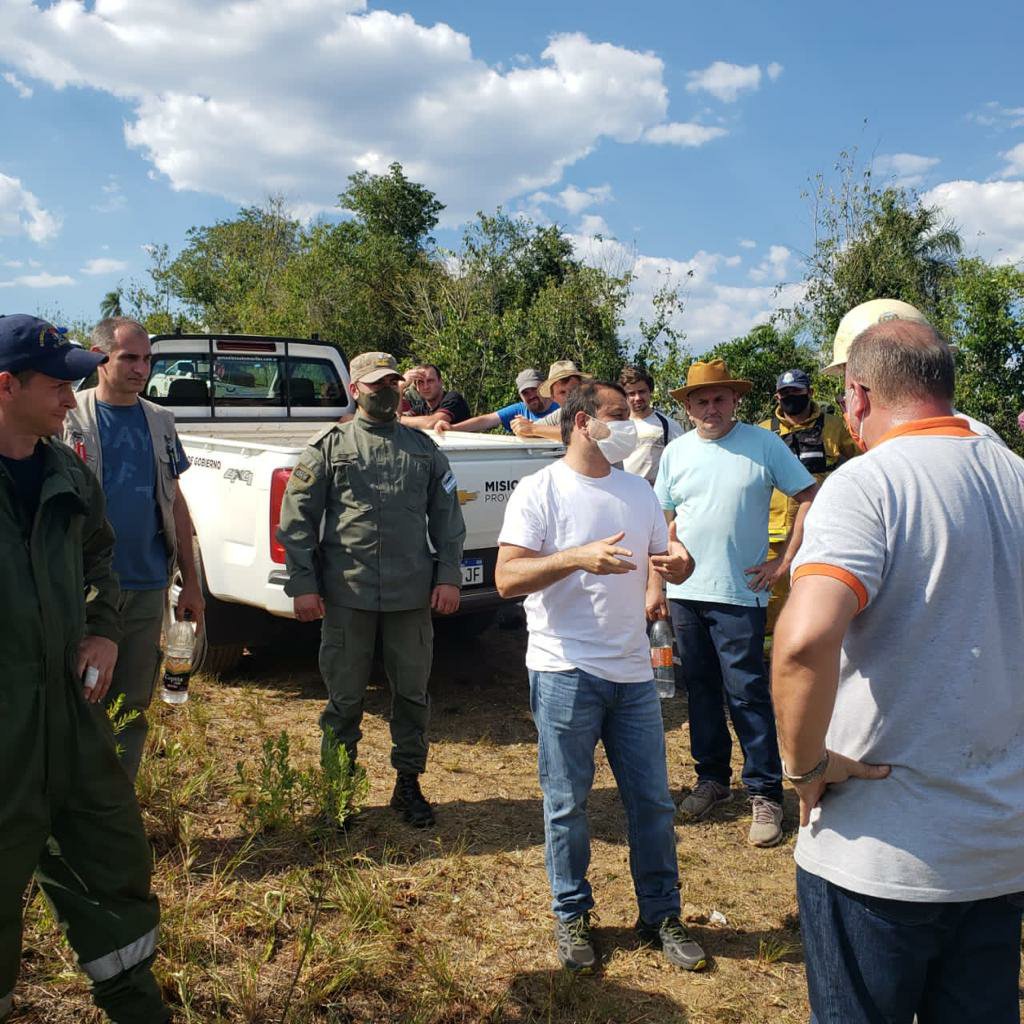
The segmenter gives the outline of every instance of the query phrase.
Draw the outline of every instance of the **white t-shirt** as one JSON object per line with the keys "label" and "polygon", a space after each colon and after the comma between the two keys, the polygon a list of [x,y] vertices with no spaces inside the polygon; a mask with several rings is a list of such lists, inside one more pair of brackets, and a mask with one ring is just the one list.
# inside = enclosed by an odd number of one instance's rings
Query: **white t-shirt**
{"label": "white t-shirt", "polygon": [[619,546],[631,550],[637,569],[626,574],[598,575],[579,571],[527,597],[524,603],[530,633],[525,665],[533,671],[567,671],[577,668],[614,683],[643,682],[652,678],[645,614],[645,594],[648,575],[647,555],[668,550],[667,526],[651,487],[641,478],[613,468],[608,476],[595,478],[577,474],[562,460],[522,479],[507,504],[499,544],[510,544],[548,555],[626,532]]}
{"label": "white t-shirt", "polygon": [[624,460],[622,464],[624,470],[635,475],[644,477],[652,486],[656,480],[661,456],[666,445],[664,423],[668,429],[668,442],[682,435],[683,431],[679,423],[669,417],[659,418],[659,414],[652,410],[648,416],[642,419],[630,419],[637,429],[638,441],[637,446],[633,453]]}
{"label": "white t-shirt", "polygon": [[844,888],[882,898],[926,902],[978,900],[1024,890],[1024,463],[1005,447],[965,431],[962,422],[946,417],[910,424],[862,456],[843,465],[826,479],[806,518],[803,544],[794,563],[794,581],[807,574],[827,574],[850,585],[862,605],[843,640],[837,700],[826,741],[830,749],[859,760],[893,766],[886,780],[850,780],[828,791],[797,839],[796,859],[801,867]]}

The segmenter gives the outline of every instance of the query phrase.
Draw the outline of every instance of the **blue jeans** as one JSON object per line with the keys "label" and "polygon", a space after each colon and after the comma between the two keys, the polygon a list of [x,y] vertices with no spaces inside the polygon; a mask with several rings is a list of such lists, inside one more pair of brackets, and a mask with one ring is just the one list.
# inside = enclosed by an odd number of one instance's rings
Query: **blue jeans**
{"label": "blue jeans", "polygon": [[626,812],[631,874],[642,920],[654,924],[681,911],[673,818],[674,808],[668,785],[663,721],[653,679],[642,683],[613,683],[580,670],[529,673],[531,708],[538,733],[538,766],[543,797],[545,832],[545,861],[553,898],[552,909],[559,919],[566,922],[593,908],[592,891],[586,877],[590,859],[590,835],[586,805],[594,777],[594,750],[601,739]]}
{"label": "blue jeans", "polygon": [[698,780],[709,779],[726,786],[730,784],[732,743],[723,706],[723,685],[731,719],[744,756],[742,779],[748,793],[782,803],[782,772],[769,684],[763,658],[766,612],[764,608],[697,601],[670,599],[669,606],[687,692],[690,742]]}
{"label": "blue jeans", "polygon": [[1021,938],[1021,908],[1018,896],[957,903],[925,903],[883,899],[854,893],[797,868],[797,893],[813,1024],[911,1024],[916,1013],[918,1024],[1020,1024],[1018,987]]}

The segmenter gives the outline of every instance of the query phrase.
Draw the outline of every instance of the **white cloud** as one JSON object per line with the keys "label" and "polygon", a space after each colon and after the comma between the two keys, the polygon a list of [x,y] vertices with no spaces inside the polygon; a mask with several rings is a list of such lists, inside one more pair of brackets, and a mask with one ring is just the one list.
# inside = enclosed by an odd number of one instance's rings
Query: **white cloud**
{"label": "white cloud", "polygon": [[588,236],[593,236],[612,237],[612,230],[602,216],[591,214],[582,216],[578,230],[581,235]]}
{"label": "white cloud", "polygon": [[18,286],[26,288],[55,288],[68,286],[76,284],[75,279],[67,275],[56,275],[45,272],[37,274],[20,276],[12,280],[0,281],[0,288],[12,288]]}
{"label": "white cloud", "polygon": [[726,129],[720,127],[708,126],[696,123],[671,122],[653,126],[644,133],[644,141],[655,144],[669,144],[687,147],[698,147],[710,141],[728,134]]}
{"label": "white cloud", "polygon": [[784,69],[783,65],[777,62],[770,62],[766,68],[766,73],[770,81],[776,81],[781,75]]}
{"label": "white cloud", "polygon": [[[689,92],[707,92],[719,100],[728,103],[735,102],[743,91],[756,91],[761,86],[762,70],[759,64],[744,66],[721,61],[716,61],[703,70],[689,72],[686,88]],[[772,61],[767,68],[767,77],[774,82],[782,72],[782,65]]]}
{"label": "white cloud", "polygon": [[1024,143],[1020,143],[1009,150],[1000,154],[1006,161],[1006,165],[1001,171],[998,176],[1002,178],[1007,178],[1024,176]]}
{"label": "white cloud", "polygon": [[968,180],[957,180],[939,184],[921,197],[925,205],[938,207],[955,222],[969,248],[973,244],[980,256],[998,263],[1016,263],[1024,261],[1024,181],[1003,181],[983,182]]}
{"label": "white cloud", "polygon": [[4,260],[2,264],[6,268],[16,269],[20,268],[24,265],[22,260],[10,259],[12,260]]}
{"label": "white cloud", "polygon": [[940,163],[940,158],[907,153],[881,154],[872,161],[871,169],[873,174],[898,187],[907,188],[917,187],[923,182],[926,174]]}
{"label": "white cloud", "polygon": [[5,72],[2,77],[15,91],[20,98],[24,100],[32,97],[33,93],[33,89],[23,82],[12,72]]}
{"label": "white cloud", "polygon": [[[637,339],[641,317],[650,315],[651,303],[656,292],[668,282],[683,290],[686,305],[673,326],[686,333],[686,344],[698,355],[717,343],[744,334],[757,324],[766,322],[778,309],[794,305],[803,295],[804,284],[769,284],[745,287],[723,283],[720,279],[722,268],[731,268],[733,258],[701,250],[685,260],[639,254],[632,248],[609,236],[597,239],[581,233],[570,236],[581,259],[616,274],[631,271],[633,276],[630,299],[624,314],[624,333]],[[782,246],[772,246],[768,251],[784,252],[790,257],[790,251]]]}
{"label": "white cloud", "polygon": [[570,185],[559,193],[557,199],[558,203],[574,216],[593,205],[599,205],[609,202],[612,197],[612,190],[610,185],[606,184],[581,190],[574,185]]}
{"label": "white cloud", "polygon": [[756,282],[768,282],[775,284],[782,282],[785,278],[788,270],[791,253],[787,247],[779,245],[772,245],[760,263],[749,270],[749,277]]}
{"label": "white cloud", "polygon": [[124,271],[128,268],[128,263],[122,260],[105,257],[97,257],[88,260],[85,265],[80,268],[79,272],[85,275],[94,276],[108,274]]}
{"label": "white cloud", "polygon": [[756,241],[749,239],[742,239],[738,242],[740,247],[746,249],[754,249],[757,245]]}
{"label": "white cloud", "polygon": [[[124,135],[177,190],[198,190],[239,202],[259,201],[269,192],[282,192],[306,213],[333,208],[349,174],[358,169],[383,170],[393,160],[401,161],[408,176],[431,187],[448,206],[445,224],[459,223],[475,212],[560,182],[564,170],[607,139],[630,145],[666,120],[669,100],[662,61],[654,55],[594,41],[579,33],[553,36],[534,64],[502,71],[473,56],[469,38],[442,23],[424,27],[408,15],[368,9],[364,0],[98,0],[93,4],[70,0],[39,8],[28,0],[0,3],[0,56],[21,73],[59,87],[100,89],[130,104]],[[667,140],[694,145],[700,134],[666,126]]]}
{"label": "white cloud", "polygon": [[119,181],[112,174],[106,183],[100,187],[103,197],[99,202],[91,206],[91,210],[104,214],[113,213],[125,208],[128,204]]}
{"label": "white cloud", "polygon": [[58,235],[61,225],[60,218],[43,208],[34,194],[24,187],[19,179],[0,174],[0,236],[12,236],[23,235],[40,244]]}
{"label": "white cloud", "polygon": [[968,119],[984,126],[1000,129],[1007,128],[1015,128],[1024,126],[1024,107],[1007,107],[995,101],[990,101],[983,105],[981,110],[968,115]]}

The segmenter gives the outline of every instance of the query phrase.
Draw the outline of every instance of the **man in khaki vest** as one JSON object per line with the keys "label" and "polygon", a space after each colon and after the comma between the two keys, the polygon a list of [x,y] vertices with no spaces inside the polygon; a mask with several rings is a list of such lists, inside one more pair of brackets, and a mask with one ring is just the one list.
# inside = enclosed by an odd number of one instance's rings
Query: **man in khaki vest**
{"label": "man in khaki vest", "polygon": [[104,698],[107,707],[123,694],[122,712],[138,711],[138,715],[118,736],[123,766],[133,781],[138,771],[148,728],[145,713],[151,701],[160,663],[160,637],[168,588],[176,559],[183,582],[175,614],[180,618],[187,612],[197,623],[203,616],[204,602],[192,552],[192,521],[177,480],[189,465],[178,438],[172,413],[140,397],[149,377],[151,350],[148,334],[141,324],[124,316],[102,320],[92,331],[93,350],[105,354],[109,360],[98,368],[98,387],[78,393],[78,407],[67,414],[63,437],[101,481],[106,498],[108,515],[116,535],[113,565],[122,585],[119,606],[123,632],[116,669]]}

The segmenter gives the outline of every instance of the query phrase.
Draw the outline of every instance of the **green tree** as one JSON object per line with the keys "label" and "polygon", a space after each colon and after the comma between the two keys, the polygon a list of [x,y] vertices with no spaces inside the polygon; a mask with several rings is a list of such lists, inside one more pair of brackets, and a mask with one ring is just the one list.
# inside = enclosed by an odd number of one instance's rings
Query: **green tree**
{"label": "green tree", "polygon": [[117,288],[106,293],[100,303],[100,318],[105,319],[113,317],[118,317],[123,315],[122,304],[123,290],[120,285]]}
{"label": "green tree", "polygon": [[434,240],[429,235],[437,223],[444,206],[429,189],[406,178],[400,163],[392,162],[387,175],[372,175],[364,170],[349,176],[349,186],[339,197],[339,206],[352,212],[357,220],[371,236],[390,237],[399,241],[407,255],[411,257]]}
{"label": "green tree", "polygon": [[857,173],[855,151],[842,153],[836,167],[839,174],[839,185],[833,185],[819,173],[808,193],[812,208],[815,241],[812,252],[806,257],[806,291],[800,309],[827,355],[831,350],[831,341],[843,315],[858,304],[876,298],[896,298],[911,303],[936,322],[953,286],[963,242],[954,227],[944,222],[938,209],[922,205],[916,193],[897,188],[875,189],[869,170]]}
{"label": "green tree", "polygon": [[264,206],[243,208],[235,219],[218,221],[213,226],[193,227],[187,232],[185,248],[167,267],[167,283],[174,297],[185,306],[192,316],[212,330],[258,333],[268,329],[283,298],[281,286],[283,272],[299,250],[301,235],[300,223],[287,214],[283,197],[270,198]]}
{"label": "green tree", "polygon": [[1024,407],[1024,270],[1015,266],[992,266],[977,258],[960,261],[952,293],[943,311],[943,320],[956,347],[957,369],[957,408],[989,424],[1020,454],[1024,455],[1024,438],[1017,424],[1017,415]]}

